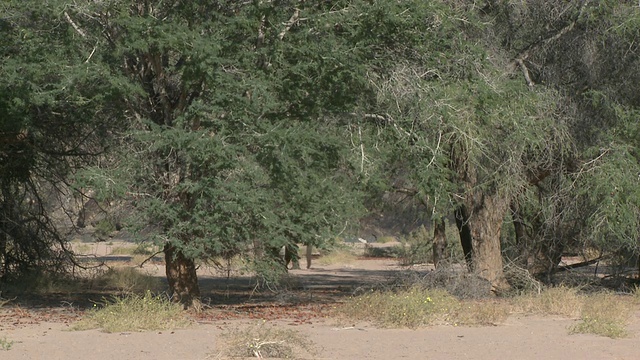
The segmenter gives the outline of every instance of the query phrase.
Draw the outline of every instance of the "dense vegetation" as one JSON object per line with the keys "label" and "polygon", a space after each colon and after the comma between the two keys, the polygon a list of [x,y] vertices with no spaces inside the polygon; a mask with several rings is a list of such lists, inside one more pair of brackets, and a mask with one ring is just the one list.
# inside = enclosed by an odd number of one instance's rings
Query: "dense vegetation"
{"label": "dense vegetation", "polygon": [[243,255],[268,284],[285,270],[277,254],[282,246],[294,249],[298,243],[320,246],[327,240],[357,227],[358,220],[390,193],[406,194],[433,220],[435,262],[445,257],[445,219],[454,218],[469,269],[490,282],[496,292],[510,287],[503,272],[504,255],[540,277],[551,278],[563,253],[593,250],[625,260],[638,256],[639,183],[638,141],[640,7],[632,1],[466,1],[180,1],[9,1],[0,4],[0,79],[0,278],[36,269],[54,269],[73,259],[65,249],[64,229],[56,228],[50,217],[58,199],[94,197],[97,201],[128,204],[127,225],[163,247],[172,295],[187,305],[199,295],[195,260]]}

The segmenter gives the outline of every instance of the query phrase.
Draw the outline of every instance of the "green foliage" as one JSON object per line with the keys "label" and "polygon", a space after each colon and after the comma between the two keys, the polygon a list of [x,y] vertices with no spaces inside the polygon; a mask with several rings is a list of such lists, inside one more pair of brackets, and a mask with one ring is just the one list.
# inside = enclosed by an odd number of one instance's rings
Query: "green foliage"
{"label": "green foliage", "polygon": [[95,234],[98,238],[102,239],[106,239],[110,234],[116,230],[116,226],[115,225],[111,219],[106,218],[97,222],[95,226]]}
{"label": "green foliage", "polygon": [[399,255],[401,265],[409,265],[425,263],[433,261],[432,245],[433,235],[429,233],[423,225],[410,233],[402,242]]}

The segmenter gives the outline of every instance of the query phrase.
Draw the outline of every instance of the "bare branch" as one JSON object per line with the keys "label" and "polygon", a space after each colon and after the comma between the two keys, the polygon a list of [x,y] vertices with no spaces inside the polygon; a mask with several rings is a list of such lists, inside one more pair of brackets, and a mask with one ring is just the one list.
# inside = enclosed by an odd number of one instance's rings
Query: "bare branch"
{"label": "bare branch", "polygon": [[285,23],[284,22],[285,27],[280,33],[278,36],[280,40],[282,40],[287,32],[289,31],[292,26],[296,24],[299,20],[300,11],[299,9],[295,9],[294,13],[289,20]]}
{"label": "bare branch", "polygon": [[533,81],[532,81],[528,70],[524,62],[521,58],[519,58],[514,61],[518,64],[522,71],[526,81],[530,89],[533,89],[534,85]]}
{"label": "bare branch", "polygon": [[64,14],[67,21],[83,38],[86,38],[86,33],[74,22],[66,11],[65,10]]}

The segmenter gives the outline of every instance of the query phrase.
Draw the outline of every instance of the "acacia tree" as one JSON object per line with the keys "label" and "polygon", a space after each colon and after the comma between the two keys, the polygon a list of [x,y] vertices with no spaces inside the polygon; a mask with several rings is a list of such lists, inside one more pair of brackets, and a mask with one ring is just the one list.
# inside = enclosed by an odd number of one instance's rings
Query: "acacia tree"
{"label": "acacia tree", "polygon": [[[396,44],[396,51],[388,56],[396,56],[396,66],[372,79],[379,91],[377,107],[373,111],[383,120],[387,145],[392,145],[391,153],[396,164],[407,172],[408,181],[402,189],[393,189],[413,194],[426,204],[436,224],[436,239],[442,239],[442,219],[448,214],[455,213],[463,249],[471,270],[489,281],[497,291],[508,287],[503,272],[501,237],[503,222],[509,211],[512,200],[552,166],[567,135],[554,92],[541,88],[532,89],[510,59],[495,48],[499,48],[488,35],[491,28],[479,18],[480,9],[473,4],[430,2],[426,4],[411,4],[412,12],[401,13],[394,24],[401,24],[405,40]],[[387,31],[390,37],[398,33],[391,26]],[[404,3],[387,6],[392,7],[410,6]],[[410,54],[414,56],[400,56],[396,54]]]}
{"label": "acacia tree", "polygon": [[109,101],[119,96],[120,89],[111,86],[105,79],[105,69],[99,64],[87,61],[90,51],[86,44],[77,41],[60,8],[52,6],[35,6],[31,1],[7,1],[0,5],[0,116],[0,278],[5,279],[33,270],[48,271],[64,270],[72,260],[72,253],[67,250],[65,233],[68,229],[58,226],[65,221],[54,221],[53,211],[70,210],[66,201],[72,192],[67,178],[80,168],[90,163],[105,150],[105,141],[111,129],[118,126],[118,122],[111,117],[120,110]]}
{"label": "acacia tree", "polygon": [[79,41],[86,38],[95,44],[91,60],[104,64],[117,78],[126,93],[117,101],[126,109],[123,114],[129,124],[121,136],[113,138],[118,152],[111,156],[112,164],[92,185],[103,190],[115,182],[114,196],[129,195],[142,215],[141,222],[156,228],[155,240],[163,245],[170,290],[174,298],[188,305],[199,295],[195,259],[238,254],[250,248],[263,256],[284,245],[300,241],[312,244],[345,227],[349,219],[359,214],[356,170],[350,162],[352,146],[347,140],[351,132],[349,122],[363,98],[371,98],[364,65],[369,55],[364,44],[360,50],[352,34],[342,28],[359,19],[358,7],[369,6],[364,2],[337,4],[296,2],[158,1],[107,1],[78,3],[67,8],[69,21]]}
{"label": "acacia tree", "polygon": [[573,146],[564,161],[558,161],[548,177],[539,184],[540,196],[521,198],[522,210],[517,216],[524,229],[529,229],[521,235],[529,245],[528,251],[534,255],[532,271],[549,275],[554,272],[564,249],[571,248],[575,251],[597,248],[606,254],[638,254],[639,198],[637,192],[638,170],[637,144],[638,70],[637,21],[640,9],[635,2],[615,1],[547,1],[530,1],[508,5],[491,1],[485,13],[495,19],[494,31],[506,50],[515,59],[531,86],[554,88],[561,92],[563,112],[573,114],[568,124]]}

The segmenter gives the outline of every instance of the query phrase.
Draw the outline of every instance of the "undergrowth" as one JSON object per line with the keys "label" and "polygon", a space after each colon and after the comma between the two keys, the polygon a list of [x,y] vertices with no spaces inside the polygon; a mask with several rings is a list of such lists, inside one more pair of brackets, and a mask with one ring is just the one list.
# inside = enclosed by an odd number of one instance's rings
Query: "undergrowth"
{"label": "undergrowth", "polygon": [[192,324],[186,317],[181,305],[173,302],[164,296],[153,295],[149,290],[144,295],[130,294],[123,297],[115,297],[110,300],[106,300],[101,304],[95,304],[93,309],[88,312],[84,319],[74,325],[73,330],[82,330],[99,328],[108,333],[130,331],[151,331],[184,328]]}
{"label": "undergrowth", "polygon": [[438,324],[463,325],[483,325],[494,324],[504,321],[508,314],[508,308],[498,302],[492,301],[461,301],[443,290],[414,287],[405,290],[373,291],[352,298],[343,305],[337,309],[339,316],[354,320],[369,321],[383,327],[400,327],[417,328],[423,326]]}
{"label": "undergrowth", "polygon": [[118,268],[111,268],[104,272],[96,276],[93,282],[97,287],[108,289],[114,289],[126,293],[143,293],[149,290],[154,291],[160,290],[163,286],[160,278],[148,275],[133,267],[120,267]]}
{"label": "undergrowth", "polygon": [[588,301],[584,302],[580,316],[580,322],[570,328],[571,333],[585,333],[598,335],[613,338],[619,338],[626,337],[628,333],[626,326],[631,315],[632,307],[632,302],[621,300],[619,296],[606,292],[602,292],[588,296]]}
{"label": "undergrowth", "polygon": [[570,333],[586,333],[615,338],[628,336],[626,327],[634,306],[640,304],[640,295],[637,290],[632,296],[625,296],[604,292],[589,294],[581,294],[579,289],[566,287],[549,288],[537,293],[527,294],[506,298],[482,299],[461,299],[442,289],[430,289],[423,287],[416,286],[407,288],[371,290],[360,295],[352,297],[336,309],[336,316],[351,321],[367,321],[382,327],[393,328],[415,328],[437,324],[452,325],[485,325],[501,323],[510,315],[515,313],[529,315],[553,315],[580,320],[569,329]]}

